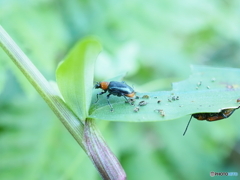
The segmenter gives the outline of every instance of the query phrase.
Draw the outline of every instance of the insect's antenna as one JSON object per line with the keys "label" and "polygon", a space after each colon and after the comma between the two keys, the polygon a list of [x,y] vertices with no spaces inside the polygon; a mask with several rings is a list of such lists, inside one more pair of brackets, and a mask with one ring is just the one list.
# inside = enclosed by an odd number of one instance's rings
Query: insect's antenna
{"label": "insect's antenna", "polygon": [[184,136],[187,130],[193,116],[191,114],[190,120],[189,120],[185,130],[183,134],[183,136]]}

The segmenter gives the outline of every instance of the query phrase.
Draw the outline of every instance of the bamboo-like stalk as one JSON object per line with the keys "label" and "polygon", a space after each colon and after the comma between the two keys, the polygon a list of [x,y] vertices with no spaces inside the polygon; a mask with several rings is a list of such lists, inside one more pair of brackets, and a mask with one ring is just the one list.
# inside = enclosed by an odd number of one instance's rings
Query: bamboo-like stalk
{"label": "bamboo-like stalk", "polygon": [[105,180],[126,180],[126,175],[121,165],[118,160],[108,147],[97,128],[95,126],[93,122],[89,119],[85,126],[82,122],[74,113],[57,94],[54,90],[49,83],[32,63],[30,60],[22,51],[11,38],[0,25],[0,45],[12,60],[38,92],[61,121],[83,149],[87,154],[97,169],[101,176]]}
{"label": "bamboo-like stalk", "polygon": [[30,60],[11,38],[4,29],[0,25],[0,45],[14,63],[21,71],[46,102],[60,120],[76,140],[81,147],[86,151],[83,142],[83,138],[82,140],[83,134],[84,124],[80,120],[67,106],[64,102],[57,94],[50,84],[33,64]]}

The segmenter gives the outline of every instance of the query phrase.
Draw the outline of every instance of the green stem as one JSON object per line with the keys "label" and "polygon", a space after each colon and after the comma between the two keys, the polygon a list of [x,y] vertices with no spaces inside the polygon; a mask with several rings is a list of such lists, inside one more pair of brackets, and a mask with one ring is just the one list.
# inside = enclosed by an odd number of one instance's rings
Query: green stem
{"label": "green stem", "polygon": [[64,102],[57,94],[54,90],[49,83],[39,71],[32,63],[28,57],[24,53],[17,45],[2,27],[0,24],[0,45],[12,60],[38,92],[57,116],[72,135],[83,149],[85,151],[86,151],[85,147],[83,143],[83,138],[82,140],[83,134],[84,124],[80,120],[67,106]]}
{"label": "green stem", "polygon": [[86,127],[82,122],[57,94],[54,90],[49,83],[27,57],[15,43],[0,25],[0,45],[9,56],[15,64],[22,72],[38,92],[57,116],[80,145],[90,158],[97,169],[101,176],[105,180],[126,180],[126,175],[118,160],[111,151],[96,128],[91,120],[87,121]]}

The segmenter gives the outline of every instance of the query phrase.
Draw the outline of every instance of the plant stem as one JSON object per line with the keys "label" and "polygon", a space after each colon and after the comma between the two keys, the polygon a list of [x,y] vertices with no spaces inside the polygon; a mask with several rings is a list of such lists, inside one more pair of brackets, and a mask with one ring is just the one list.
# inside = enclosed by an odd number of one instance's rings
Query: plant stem
{"label": "plant stem", "polygon": [[10,37],[0,25],[0,45],[12,60],[38,92],[57,116],[83,149],[89,157],[97,169],[103,179],[108,180],[126,180],[126,175],[118,160],[111,151],[100,134],[92,121],[88,119],[86,127],[82,122],[57,94],[54,90],[49,83],[32,63],[29,59],[21,50]]}
{"label": "plant stem", "polygon": [[82,140],[83,134],[84,124],[80,120],[68,107],[64,102],[57,94],[51,86],[50,84],[33,64],[30,60],[12,39],[2,27],[0,24],[0,45],[3,49],[25,76],[46,102],[60,120],[76,140],[83,149],[85,151],[86,151],[85,147],[83,143],[83,138]]}

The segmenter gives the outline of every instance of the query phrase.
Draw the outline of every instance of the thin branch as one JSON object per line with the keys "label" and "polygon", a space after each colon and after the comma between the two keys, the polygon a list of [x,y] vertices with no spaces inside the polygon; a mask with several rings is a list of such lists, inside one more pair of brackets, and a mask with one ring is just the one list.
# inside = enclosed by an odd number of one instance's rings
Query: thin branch
{"label": "thin branch", "polygon": [[0,26],[0,45],[7,54],[21,71],[42,97],[57,116],[68,130],[73,136],[82,148],[86,151],[83,142],[83,138],[82,140],[83,134],[84,124],[80,120],[67,106],[64,102],[57,94],[51,86],[50,84],[33,64],[30,60],[11,38],[3,28],[4,27]]}
{"label": "thin branch", "polygon": [[49,83],[32,63],[29,59],[21,50],[10,37],[0,25],[0,45],[9,56],[15,64],[22,72],[38,92],[61,121],[87,154],[92,161],[95,166],[103,179],[108,180],[126,180],[126,175],[121,165],[117,159],[111,151],[98,131],[91,120],[87,121],[86,127],[73,112],[57,94],[54,90]]}

